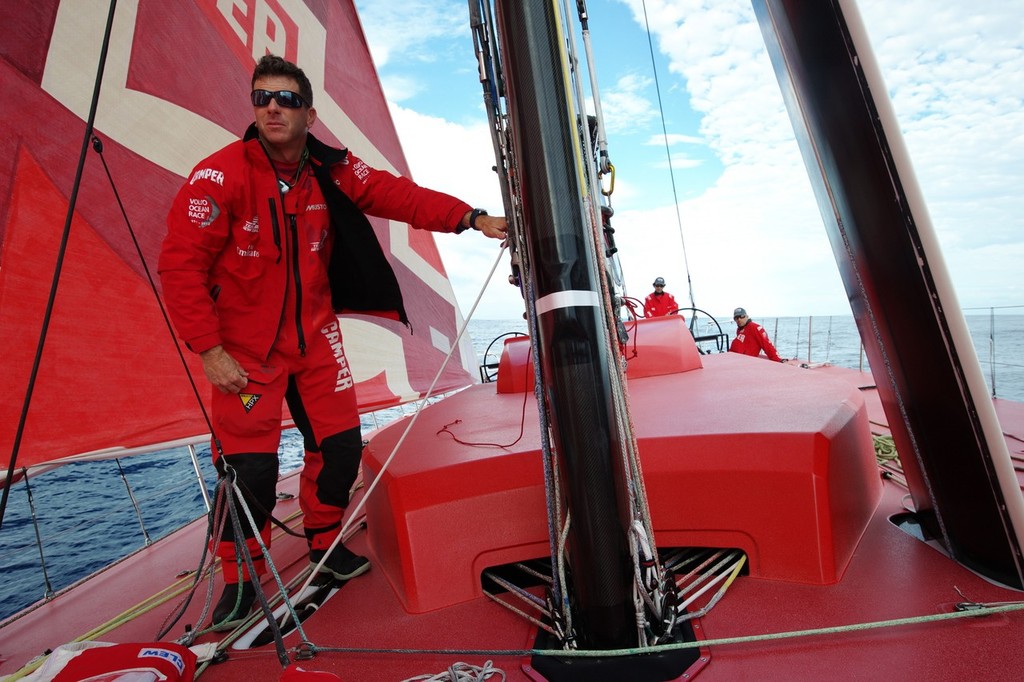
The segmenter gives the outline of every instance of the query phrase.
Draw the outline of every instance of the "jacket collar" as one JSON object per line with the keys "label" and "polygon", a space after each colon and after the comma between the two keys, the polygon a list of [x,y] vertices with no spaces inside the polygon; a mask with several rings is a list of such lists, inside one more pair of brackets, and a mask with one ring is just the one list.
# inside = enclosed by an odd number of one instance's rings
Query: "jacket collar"
{"label": "jacket collar", "polygon": [[[330,166],[343,161],[347,158],[348,150],[345,148],[338,148],[330,146],[322,142],[310,133],[307,133],[307,146],[310,152],[310,156],[322,164]],[[244,142],[254,140],[258,140],[258,132],[254,121],[248,128],[242,138]]]}

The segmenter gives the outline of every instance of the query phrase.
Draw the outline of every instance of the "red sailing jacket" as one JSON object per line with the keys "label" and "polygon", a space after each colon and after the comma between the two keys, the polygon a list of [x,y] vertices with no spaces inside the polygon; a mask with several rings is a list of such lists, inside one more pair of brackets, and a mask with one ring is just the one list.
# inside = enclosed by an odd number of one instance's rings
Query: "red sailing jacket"
{"label": "red sailing jacket", "polygon": [[673,311],[677,310],[679,306],[673,296],[667,292],[663,292],[661,296],[659,296],[653,292],[646,297],[644,304],[644,313],[646,317],[658,317],[667,315]]}
{"label": "red sailing jacket", "polygon": [[[158,267],[168,311],[181,339],[196,353],[221,344],[242,350],[257,358],[267,358],[282,324],[299,324],[298,338],[335,311],[389,312],[407,323],[398,282],[363,212],[434,231],[453,232],[471,206],[453,197],[420,187],[408,179],[372,168],[346,150],[330,147],[308,135],[309,167],[315,177],[311,190],[282,192],[275,172],[251,125],[243,140],[230,144],[199,163],[173,201]],[[296,321],[294,303],[296,290],[301,317]]]}
{"label": "red sailing jacket", "polygon": [[769,359],[778,362],[782,361],[764,329],[757,323],[750,321],[746,325],[737,328],[736,336],[730,346],[730,352],[735,352],[757,357],[763,349]]}

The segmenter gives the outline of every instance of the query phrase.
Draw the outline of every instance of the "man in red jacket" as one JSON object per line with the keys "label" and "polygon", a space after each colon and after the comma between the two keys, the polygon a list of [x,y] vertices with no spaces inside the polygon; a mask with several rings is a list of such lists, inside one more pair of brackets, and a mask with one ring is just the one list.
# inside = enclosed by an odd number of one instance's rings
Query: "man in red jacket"
{"label": "man in red jacket", "polygon": [[757,357],[763,350],[769,359],[778,362],[785,362],[779,356],[764,329],[758,324],[750,319],[744,308],[735,308],[734,313],[734,320],[737,325],[736,335],[730,346],[730,352],[735,352]]}
{"label": "man in red jacket", "polygon": [[[420,187],[409,180],[370,167],[346,149],[330,148],[308,132],[317,119],[310,82],[300,67],[270,54],[257,63],[251,81],[255,122],[242,138],[199,162],[174,200],[158,266],[167,306],[179,336],[202,359],[204,370],[213,387],[214,459],[221,474],[234,473],[266,545],[270,542],[269,516],[275,504],[282,403],[285,399],[304,438],[306,453],[299,494],[312,564],[319,563],[338,536],[351,485],[357,476],[362,446],[354,383],[344,352],[336,311],[375,311],[407,322],[398,282],[363,212],[438,232],[460,232],[472,228],[491,238],[505,238],[507,222],[450,196]],[[212,617],[214,626],[224,630],[244,620],[255,601],[254,578],[236,553],[234,531],[228,522],[217,546],[226,585]],[[346,580],[368,571],[369,561],[338,544],[320,570]],[[257,577],[266,570],[260,547],[243,515],[243,535]]]}
{"label": "man in red jacket", "polygon": [[644,313],[645,317],[657,317],[669,315],[679,308],[678,304],[672,295],[665,291],[665,280],[661,277],[657,277],[653,282],[654,291],[645,298],[644,305]]}

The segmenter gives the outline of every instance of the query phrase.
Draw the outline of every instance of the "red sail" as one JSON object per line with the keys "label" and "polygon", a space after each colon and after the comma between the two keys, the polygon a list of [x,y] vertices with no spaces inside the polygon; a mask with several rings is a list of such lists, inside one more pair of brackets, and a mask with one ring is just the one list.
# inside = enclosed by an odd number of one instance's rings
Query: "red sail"
{"label": "red sail", "polygon": [[[312,80],[319,117],[314,133],[327,142],[344,144],[373,166],[409,174],[353,4],[308,2],[290,14],[278,0],[226,3],[142,1],[118,4],[94,130],[148,267],[153,274],[171,200],[186,173],[200,159],[240,135],[252,118],[246,95],[255,58],[269,51],[300,62]],[[209,433],[98,154],[88,151],[59,286],[17,460],[18,469],[107,450],[122,456],[124,449],[149,449]],[[0,337],[3,342],[3,369],[0,373],[0,448],[5,476],[21,415],[86,126],[108,10],[106,0],[52,0],[0,4],[0,71],[5,95],[0,196]],[[399,323],[365,316],[345,316],[342,325],[363,411],[417,399],[426,391],[454,341],[462,318],[431,234],[384,220],[370,218],[402,286],[414,334]],[[466,342],[457,351],[435,390],[448,390],[471,384],[476,360]],[[194,356],[184,353],[204,401],[210,389]]]}

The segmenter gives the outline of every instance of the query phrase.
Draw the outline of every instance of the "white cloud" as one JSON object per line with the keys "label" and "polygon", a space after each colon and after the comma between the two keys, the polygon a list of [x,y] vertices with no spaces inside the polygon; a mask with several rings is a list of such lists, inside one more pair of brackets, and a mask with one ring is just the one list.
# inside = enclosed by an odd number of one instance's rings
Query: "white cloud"
{"label": "white cloud", "polygon": [[396,59],[409,59],[428,62],[433,60],[439,39],[448,39],[469,32],[466,3],[453,0],[356,0],[357,9],[365,33],[372,38],[369,45],[371,53],[378,68],[382,68]]}
{"label": "white cloud", "polygon": [[[693,108],[703,115],[700,131],[726,168],[709,191],[681,206],[691,275],[701,298],[720,311],[741,303],[767,313],[844,312],[845,298],[776,82],[748,2],[738,0],[646,0],[646,13],[673,71],[684,78]],[[880,0],[864,0],[861,8],[948,263],[964,306],[1022,302],[1012,261],[1002,255],[1024,249],[1024,201],[1018,188],[1024,185],[1024,56],[1018,10],[1012,3],[911,0],[896,3]],[[635,281],[648,281],[654,270],[678,282],[685,281],[681,255],[660,247],[655,255],[641,243]],[[636,214],[640,225],[675,223],[673,208],[660,215]],[[644,13],[638,0],[628,0],[640,22]],[[620,224],[633,222],[634,215],[622,214]],[[995,271],[1004,286],[995,286]]]}
{"label": "white cloud", "polygon": [[601,100],[606,130],[610,133],[629,132],[635,128],[646,124],[657,117],[657,111],[651,101],[643,94],[652,84],[653,80],[633,74],[629,74],[622,77],[611,87],[606,90],[601,89]]}
{"label": "white cloud", "polygon": [[[653,276],[665,276],[678,300],[686,300],[686,260],[698,305],[720,315],[741,304],[761,316],[845,313],[848,305],[780,92],[748,0],[646,0],[647,16],[659,49],[669,60],[668,74],[660,73],[662,92],[684,87],[692,109],[700,115],[699,138],[671,132],[670,144],[707,144],[722,164],[721,175],[696,197],[691,190],[679,208],[682,240],[670,192],[659,206],[632,200],[646,193],[645,181],[624,173],[617,180],[615,225],[631,295],[643,295]],[[1016,267],[1024,250],[1024,87],[1024,50],[1017,4],[987,0],[861,0],[861,10],[963,306],[1023,303]],[[417,180],[496,210],[501,204],[490,168],[494,161],[484,118],[478,111],[480,124],[455,125],[394,106],[396,123]],[[377,25],[371,44],[379,63],[420,62],[465,27],[465,6],[419,2],[409,6],[380,0],[360,3],[367,31]],[[601,84],[602,101],[614,159],[615,145],[665,144],[661,134],[650,140],[650,129],[659,127],[652,79],[635,72]],[[469,280],[486,274],[495,251],[472,235],[438,238],[465,311],[479,288]],[[483,317],[515,318],[521,309],[516,291],[500,281],[495,293],[488,292]],[[399,81],[388,89],[391,102],[399,102],[410,89]],[[623,26],[620,39],[646,40],[640,28]],[[641,0],[624,0],[643,27]],[[673,153],[676,167],[692,167],[694,159]],[[601,10],[602,0],[589,2],[592,18]],[[458,109],[445,117],[462,121],[468,112]],[[644,210],[621,210],[639,204]],[[647,142],[633,139],[641,131]]]}
{"label": "white cloud", "polygon": [[[698,167],[702,165],[701,159],[694,159],[678,153],[674,153],[671,158],[671,167],[674,169],[690,169]],[[656,164],[655,168],[666,169],[670,166],[667,159]]]}
{"label": "white cloud", "polygon": [[701,145],[705,144],[705,140],[699,137],[675,133],[670,133],[667,135],[661,134],[653,135],[643,144],[649,146],[656,146],[661,147],[665,145],[667,140],[668,145],[671,146],[686,144]]}
{"label": "white cloud", "polygon": [[[415,181],[420,185],[456,196],[471,204],[498,214],[503,212],[499,184],[496,179],[493,148],[486,121],[464,125],[421,114],[391,102],[391,113]],[[468,231],[458,235],[437,235],[436,240],[463,313],[468,315],[471,307],[481,295],[488,274],[500,252],[499,241],[484,238],[478,232]],[[507,283],[509,257],[506,251],[491,283],[484,294],[475,317],[482,319],[508,319],[517,317],[522,310],[521,299],[517,289]]]}
{"label": "white cloud", "polygon": [[404,76],[391,75],[381,77],[381,85],[387,99],[392,102],[402,102],[412,98],[423,91],[423,87],[419,81],[413,78]]}

